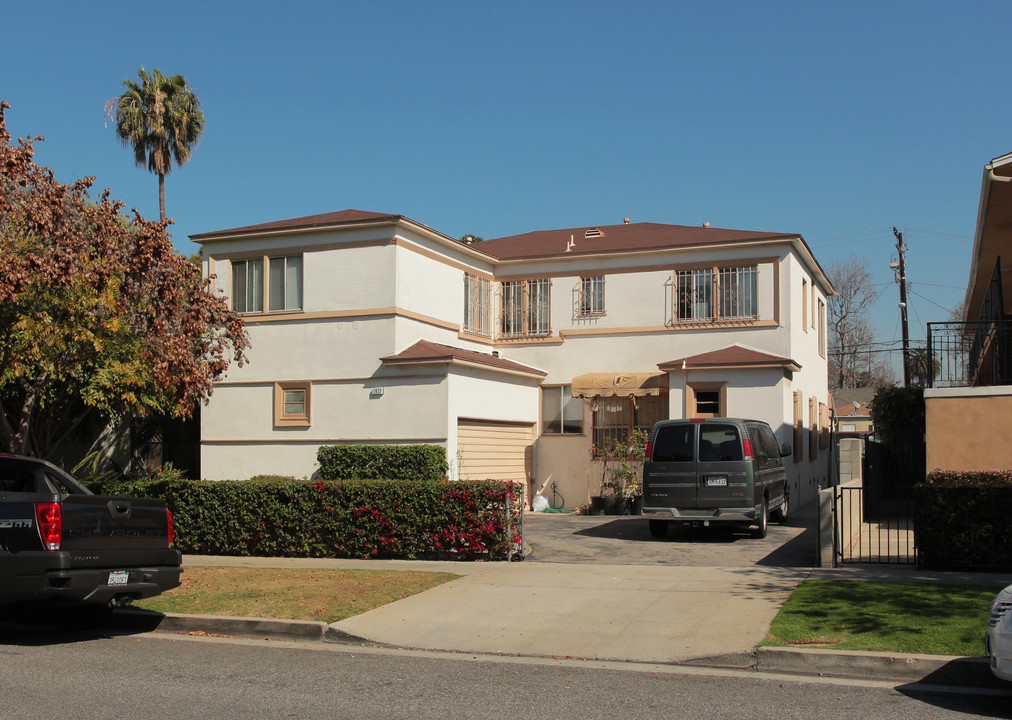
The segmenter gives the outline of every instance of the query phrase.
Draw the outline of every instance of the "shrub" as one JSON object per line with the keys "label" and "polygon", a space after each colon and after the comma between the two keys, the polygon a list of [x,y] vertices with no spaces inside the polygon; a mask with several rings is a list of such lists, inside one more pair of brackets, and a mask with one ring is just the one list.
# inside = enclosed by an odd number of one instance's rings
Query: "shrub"
{"label": "shrub", "polygon": [[445,477],[448,469],[445,448],[437,445],[372,445],[357,444],[349,445],[321,446],[318,451],[318,462],[320,466],[320,477],[325,480],[341,479],[346,480],[387,479],[435,481]]}
{"label": "shrub", "polygon": [[949,471],[932,471],[925,481],[915,486],[915,525],[919,562],[922,567],[937,569],[956,569],[988,571],[1012,569],[1012,525],[1008,522],[1012,514],[1012,471],[998,470],[965,472]]}
{"label": "shrub", "polygon": [[510,483],[492,481],[430,482],[372,481],[311,482],[280,478],[264,478],[247,481],[197,481],[174,479],[149,482],[122,482],[115,485],[115,494],[144,495],[164,498],[174,515],[177,548],[185,553],[240,556],[456,558],[510,559],[519,548],[522,511],[517,494]]}

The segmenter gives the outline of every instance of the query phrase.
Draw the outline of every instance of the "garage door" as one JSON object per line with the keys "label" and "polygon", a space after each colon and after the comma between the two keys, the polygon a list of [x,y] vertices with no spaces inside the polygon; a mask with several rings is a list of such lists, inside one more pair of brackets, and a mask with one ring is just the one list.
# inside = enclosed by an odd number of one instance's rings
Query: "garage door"
{"label": "garage door", "polygon": [[459,479],[481,480],[488,479],[517,481],[526,484],[531,465],[530,452],[534,436],[534,425],[530,424],[460,419],[458,423]]}

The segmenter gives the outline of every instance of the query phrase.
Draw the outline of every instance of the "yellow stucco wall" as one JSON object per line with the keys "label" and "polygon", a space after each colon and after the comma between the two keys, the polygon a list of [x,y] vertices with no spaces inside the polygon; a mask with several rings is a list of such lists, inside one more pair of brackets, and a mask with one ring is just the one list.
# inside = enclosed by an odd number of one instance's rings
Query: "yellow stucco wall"
{"label": "yellow stucco wall", "polygon": [[1012,394],[931,396],[929,390],[925,395],[926,417],[926,451],[927,469],[970,470],[1012,469]]}

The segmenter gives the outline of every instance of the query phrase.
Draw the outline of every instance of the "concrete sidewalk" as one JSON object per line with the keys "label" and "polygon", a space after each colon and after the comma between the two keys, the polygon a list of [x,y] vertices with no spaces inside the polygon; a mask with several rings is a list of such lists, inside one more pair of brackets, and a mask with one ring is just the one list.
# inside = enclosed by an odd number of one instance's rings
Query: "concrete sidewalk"
{"label": "concrete sidewalk", "polygon": [[1012,583],[1011,576],[920,572],[900,567],[824,570],[807,568],[638,566],[547,563],[494,563],[209,557],[186,556],[183,565],[428,570],[460,574],[459,579],[334,624],[269,622],[251,619],[171,617],[159,628],[165,630],[376,643],[390,647],[492,654],[698,665],[764,671],[911,682],[931,678],[931,682],[1003,688],[990,674],[985,660],[929,656],[754,647],[765,638],[771,621],[798,583],[809,577],[996,585]]}
{"label": "concrete sidewalk", "polygon": [[331,625],[335,630],[386,645],[426,649],[668,663],[750,650],[765,637],[769,624],[796,585],[810,574],[811,570],[775,568],[719,568],[529,563],[485,563],[386,561],[259,559],[187,556],[183,564],[270,567],[326,567],[440,571],[461,574],[462,578]]}

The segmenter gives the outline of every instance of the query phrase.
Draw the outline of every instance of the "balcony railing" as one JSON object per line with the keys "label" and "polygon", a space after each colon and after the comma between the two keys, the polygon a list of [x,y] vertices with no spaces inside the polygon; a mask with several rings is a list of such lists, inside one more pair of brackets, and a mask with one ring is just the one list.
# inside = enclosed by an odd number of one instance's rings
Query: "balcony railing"
{"label": "balcony railing", "polygon": [[922,375],[928,386],[933,388],[1006,385],[1012,384],[1012,318],[975,322],[950,322],[928,323],[926,356],[918,359],[924,368],[913,367],[915,374]]}

